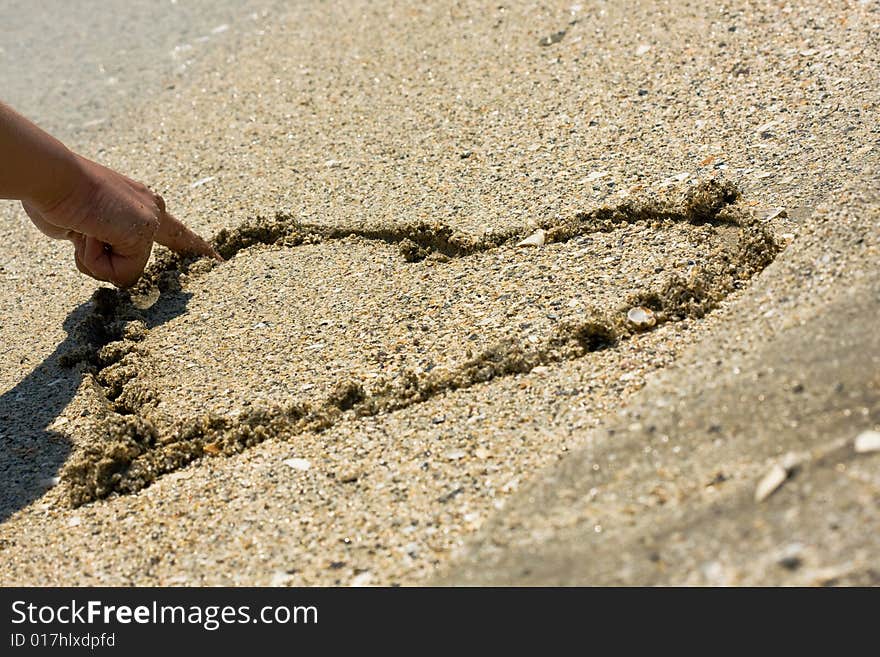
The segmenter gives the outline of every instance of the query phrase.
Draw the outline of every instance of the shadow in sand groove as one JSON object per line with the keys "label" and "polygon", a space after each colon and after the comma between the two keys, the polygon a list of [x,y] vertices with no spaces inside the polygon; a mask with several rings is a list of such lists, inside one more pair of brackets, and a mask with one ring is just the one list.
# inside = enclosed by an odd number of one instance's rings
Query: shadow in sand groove
{"label": "shadow in sand groove", "polygon": [[[60,357],[75,350],[80,346],[76,328],[81,325],[92,311],[94,300],[80,305],[69,314],[63,324],[67,337],[49,355],[15,386],[0,395],[0,522],[43,495],[59,472],[72,450],[72,445],[59,426],[51,428],[77,392],[83,376],[89,369],[84,363],[70,368],[62,366]],[[191,294],[178,291],[163,294],[143,315],[148,328],[152,328],[184,313]]]}

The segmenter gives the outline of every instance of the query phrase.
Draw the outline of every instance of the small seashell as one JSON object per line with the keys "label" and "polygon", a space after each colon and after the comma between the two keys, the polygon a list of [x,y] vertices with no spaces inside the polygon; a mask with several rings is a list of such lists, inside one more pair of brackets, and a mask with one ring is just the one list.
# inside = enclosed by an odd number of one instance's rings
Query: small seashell
{"label": "small seashell", "polygon": [[755,132],[763,136],[766,134],[768,136],[770,135],[773,128],[781,123],[777,120],[773,120],[759,126],[755,128]]}
{"label": "small seashell", "polygon": [[282,587],[289,586],[294,579],[294,575],[285,571],[277,571],[273,573],[269,583],[269,587]]}
{"label": "small seashell", "polygon": [[857,436],[854,441],[854,450],[858,453],[864,453],[880,451],[880,432],[876,431],[865,431]]}
{"label": "small seashell", "polygon": [[517,244],[518,247],[540,247],[544,245],[546,233],[543,229],[539,229]]}
{"label": "small seashell", "polygon": [[690,173],[685,171],[679,173],[669,177],[660,182],[658,186],[662,188],[671,186],[672,185],[683,182],[690,177]]}
{"label": "small seashell", "polygon": [[197,180],[191,184],[189,188],[194,189],[204,185],[214,180],[216,176],[208,176]]}
{"label": "small seashell", "polygon": [[363,587],[368,586],[372,583],[373,579],[373,575],[370,571],[366,571],[357,575],[351,580],[350,585],[352,587]]}
{"label": "small seashell", "polygon": [[337,480],[341,483],[350,483],[355,482],[360,478],[362,473],[358,468],[352,467],[343,467],[336,471],[335,475]]}
{"label": "small seashell", "polygon": [[302,458],[293,458],[282,461],[284,464],[295,470],[302,471],[306,471],[310,469],[311,465],[310,461],[306,459]]}
{"label": "small seashell", "polygon": [[560,30],[560,31],[544,37],[539,40],[539,45],[545,47],[555,44],[559,42],[564,38],[566,34],[566,30]]}
{"label": "small seashell", "polygon": [[630,309],[627,313],[627,320],[635,327],[641,329],[653,327],[656,323],[656,319],[652,310],[645,307],[638,306]]}
{"label": "small seashell", "polygon": [[755,502],[762,502],[767,498],[785,482],[788,477],[788,471],[779,464],[775,464],[764,476],[758,484],[755,491]]}

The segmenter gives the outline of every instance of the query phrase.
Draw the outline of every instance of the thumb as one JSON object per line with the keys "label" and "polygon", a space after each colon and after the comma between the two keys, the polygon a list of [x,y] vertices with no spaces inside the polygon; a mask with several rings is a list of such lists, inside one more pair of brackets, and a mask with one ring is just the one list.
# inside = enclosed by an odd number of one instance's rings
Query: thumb
{"label": "thumb", "polygon": [[128,253],[116,251],[113,247],[90,236],[86,236],[78,243],[76,251],[77,265],[82,270],[80,264],[86,268],[88,274],[97,280],[108,281],[121,288],[126,288],[136,283],[143,271],[150,254],[150,242],[145,249],[141,248]]}

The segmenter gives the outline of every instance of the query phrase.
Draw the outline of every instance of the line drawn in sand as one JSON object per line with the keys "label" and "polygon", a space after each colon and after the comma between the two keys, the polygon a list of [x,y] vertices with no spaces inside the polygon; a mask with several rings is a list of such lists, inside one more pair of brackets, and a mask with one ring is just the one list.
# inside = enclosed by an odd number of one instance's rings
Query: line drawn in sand
{"label": "line drawn in sand", "polygon": [[[639,198],[577,214],[567,220],[540,225],[546,245],[567,245],[591,235],[612,234],[638,224],[650,235],[675,228],[698,232],[692,238],[712,250],[704,261],[683,271],[664,272],[620,298],[571,317],[549,323],[539,339],[507,334],[475,353],[432,369],[402,367],[390,377],[366,380],[341,375],[322,397],[262,406],[251,405],[232,414],[204,413],[162,424],[150,417],[161,391],[144,373],[152,356],[147,345],[150,329],[180,305],[174,300],[195,281],[224,266],[205,259],[192,262],[165,252],[159,256],[135,288],[125,292],[103,287],[95,292],[92,309],[73,331],[72,347],[59,357],[65,365],[78,367],[90,377],[104,408],[89,440],[78,445],[60,473],[70,504],[79,505],[108,495],[138,491],[159,477],[204,456],[231,455],[271,438],[285,439],[309,431],[321,431],[343,420],[397,411],[448,392],[584,356],[597,350],[613,348],[633,335],[677,320],[702,317],[771,262],[781,248],[765,225],[753,219],[740,202],[739,190],[727,182],[711,179],[684,188],[663,198]],[[465,260],[471,265],[508,249],[535,232],[532,226],[478,237],[431,223],[372,228],[303,224],[283,214],[271,219],[257,219],[218,234],[212,242],[227,261],[252,253],[251,246],[268,245],[283,249],[316,248],[347,240],[396,248],[402,259],[411,264],[429,260],[433,266],[448,267]],[[476,266],[474,276],[488,276]],[[517,249],[524,256],[535,251]]]}

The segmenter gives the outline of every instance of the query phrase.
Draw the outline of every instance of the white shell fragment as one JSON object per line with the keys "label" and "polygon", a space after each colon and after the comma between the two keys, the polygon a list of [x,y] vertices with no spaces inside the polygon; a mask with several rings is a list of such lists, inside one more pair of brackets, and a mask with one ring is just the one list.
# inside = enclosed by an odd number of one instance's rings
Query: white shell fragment
{"label": "white shell fragment", "polygon": [[373,575],[370,571],[366,571],[357,575],[351,580],[350,585],[352,587],[364,587],[368,586],[372,583],[373,579]]}
{"label": "white shell fragment", "polygon": [[518,247],[540,247],[544,245],[546,233],[543,229],[539,229],[517,244]]}
{"label": "white shell fragment", "polygon": [[216,176],[207,176],[193,182],[190,186],[191,189],[194,189],[204,185],[214,180]]}
{"label": "white shell fragment", "polygon": [[627,319],[634,327],[642,329],[645,328],[650,328],[656,324],[656,319],[653,312],[649,309],[644,307],[638,306],[630,309],[627,313]]}
{"label": "white shell fragment", "polygon": [[876,431],[865,431],[857,436],[854,441],[854,450],[858,453],[864,453],[880,451],[880,432]]}
{"label": "white shell fragment", "polygon": [[310,469],[311,465],[310,461],[306,459],[302,458],[291,458],[283,461],[284,464],[295,470],[302,471],[306,471]]}
{"label": "white shell fragment", "polygon": [[755,502],[761,502],[766,499],[784,483],[788,477],[788,471],[779,464],[775,464],[764,476],[758,484],[755,491]]}
{"label": "white shell fragment", "polygon": [[665,179],[658,184],[658,187],[663,188],[671,186],[677,183],[682,183],[690,177],[690,172],[684,171],[669,177]]}
{"label": "white shell fragment", "polygon": [[777,120],[773,120],[759,126],[755,128],[755,132],[759,134],[766,133],[770,133],[774,127],[781,123]]}
{"label": "white shell fragment", "polygon": [[272,576],[269,583],[269,587],[281,587],[290,586],[292,581],[294,580],[294,575],[291,574],[284,571],[275,571]]}

